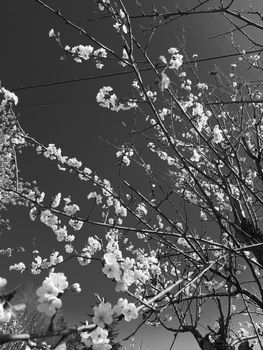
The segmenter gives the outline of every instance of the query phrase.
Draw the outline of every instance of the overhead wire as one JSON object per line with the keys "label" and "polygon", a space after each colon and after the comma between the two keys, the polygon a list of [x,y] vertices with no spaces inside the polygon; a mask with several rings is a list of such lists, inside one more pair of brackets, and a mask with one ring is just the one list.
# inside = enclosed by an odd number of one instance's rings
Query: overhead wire
{"label": "overhead wire", "polygon": [[[128,71],[111,72],[99,75],[88,76],[84,77],[65,80],[56,81],[44,83],[39,83],[31,85],[18,87],[14,87],[9,90],[14,91],[18,91],[38,88],[47,87],[65,84],[75,83],[79,82],[105,78],[125,75],[132,74],[135,72],[132,70]],[[183,63],[184,65],[202,63],[209,61],[238,56],[244,55],[238,51],[237,53],[228,54],[197,59],[187,61]],[[257,50],[249,51],[245,54],[250,54],[257,53],[262,51],[262,48]],[[141,72],[149,71],[152,70],[152,66],[147,68],[140,69]],[[157,65],[156,68],[158,69],[162,69],[166,67],[166,65]]]}

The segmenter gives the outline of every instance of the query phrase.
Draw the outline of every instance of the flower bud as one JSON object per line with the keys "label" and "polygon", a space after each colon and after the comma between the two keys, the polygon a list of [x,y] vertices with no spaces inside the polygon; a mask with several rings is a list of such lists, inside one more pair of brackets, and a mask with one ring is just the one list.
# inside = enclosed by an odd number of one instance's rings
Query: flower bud
{"label": "flower bud", "polygon": [[75,283],[71,286],[71,290],[76,293],[80,293],[81,291],[80,284],[79,283]]}
{"label": "flower bud", "polygon": [[7,285],[7,280],[4,278],[0,277],[0,289],[4,287],[5,287],[6,283]]}

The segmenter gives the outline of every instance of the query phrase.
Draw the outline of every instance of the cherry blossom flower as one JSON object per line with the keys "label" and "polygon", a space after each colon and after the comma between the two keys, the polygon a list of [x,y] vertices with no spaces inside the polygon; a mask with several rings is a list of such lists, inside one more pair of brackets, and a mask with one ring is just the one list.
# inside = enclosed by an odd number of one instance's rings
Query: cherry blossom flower
{"label": "cherry blossom flower", "polygon": [[119,264],[116,262],[109,264],[106,263],[102,270],[102,271],[108,278],[113,279],[113,278],[119,281],[121,273]]}
{"label": "cherry blossom flower", "polygon": [[217,144],[222,142],[224,139],[223,135],[221,134],[223,133],[221,129],[220,130],[219,125],[216,125],[213,130],[213,139],[212,141]]}
{"label": "cherry blossom flower", "polygon": [[64,207],[64,211],[67,215],[72,216],[75,214],[76,214],[76,212],[80,210],[79,206],[75,204],[69,205],[67,203]]}
{"label": "cherry blossom flower", "polygon": [[178,70],[181,66],[183,63],[183,57],[182,55],[177,52],[179,52],[178,49],[174,48],[171,48],[167,51],[171,54],[171,58],[169,64],[169,68],[172,69]]}
{"label": "cherry blossom flower", "polygon": [[48,316],[52,316],[56,313],[57,309],[61,308],[62,307],[62,303],[61,299],[58,298],[53,295],[51,295],[45,297],[45,300],[38,305],[37,310],[44,313]]}
{"label": "cherry blossom flower", "polygon": [[134,303],[128,303],[128,300],[126,299],[120,298],[118,301],[117,305],[114,306],[114,311],[119,315],[123,314],[126,321],[131,321],[132,319],[136,319],[138,316],[138,312],[136,307]]}
{"label": "cherry blossom flower", "polygon": [[38,309],[41,312],[43,312],[50,316],[54,315],[57,309],[61,308],[62,304],[61,300],[62,299],[58,298],[59,294],[64,293],[64,291],[68,286],[67,277],[62,273],[57,273],[51,272],[47,278],[46,278],[42,284],[42,286],[37,289],[36,293],[39,297],[38,302],[39,302]]}
{"label": "cherry blossom flower", "polygon": [[2,108],[5,107],[8,102],[11,102],[15,104],[16,106],[18,103],[18,98],[15,94],[15,93],[12,92],[3,87],[0,87],[0,91],[3,95],[4,93],[4,98],[2,102],[1,101],[1,106]]}
{"label": "cherry blossom flower", "polygon": [[108,331],[107,330],[100,327],[97,327],[95,330],[90,333],[90,336],[94,344],[100,344],[109,343],[109,339],[107,339],[108,335]]}
{"label": "cherry blossom flower", "polygon": [[25,264],[22,262],[18,263],[15,264],[11,265],[10,264],[9,270],[12,271],[12,270],[19,271],[22,273],[23,273],[26,268]]}
{"label": "cherry blossom flower", "polygon": [[128,286],[125,281],[126,280],[120,279],[118,279],[115,288],[116,293],[117,292],[126,292],[128,290]]}
{"label": "cherry blossom flower", "polygon": [[122,312],[124,316],[125,321],[129,322],[133,319],[136,319],[138,316],[138,312],[136,307],[135,304],[131,303],[128,303],[127,306],[124,307]]}
{"label": "cherry blossom flower", "polygon": [[106,325],[104,324],[110,325],[113,321],[113,320],[112,316],[114,312],[109,302],[103,303],[105,302],[101,302],[98,307],[96,306],[93,308],[94,312],[93,322],[98,325],[98,326],[103,328]]}

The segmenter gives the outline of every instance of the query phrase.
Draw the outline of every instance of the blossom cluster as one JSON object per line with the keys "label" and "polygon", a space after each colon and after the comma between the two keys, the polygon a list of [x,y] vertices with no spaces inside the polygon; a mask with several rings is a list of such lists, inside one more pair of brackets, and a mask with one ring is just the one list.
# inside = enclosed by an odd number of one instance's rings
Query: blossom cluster
{"label": "blossom cluster", "polygon": [[169,61],[169,65],[166,58],[162,55],[161,57],[160,55],[160,59],[164,64],[168,64],[168,66],[169,69],[177,70],[182,66],[183,62],[183,55],[179,54],[179,50],[176,48],[172,47],[168,49],[168,52],[171,56]]}
{"label": "blossom cluster", "polygon": [[[95,50],[93,46],[89,45],[83,45],[82,44],[72,47],[68,45],[65,46],[64,49],[67,55],[71,55],[76,63],[81,63],[90,59],[92,57],[95,62],[97,70],[98,69],[102,69],[104,65],[102,62],[102,60],[107,58],[107,51],[106,49],[102,47],[98,49]],[[62,46],[61,42],[60,33],[55,31],[53,28],[49,31],[49,37],[51,38],[55,38],[56,41]],[[65,56],[61,58],[65,60]]]}
{"label": "blossom cluster", "polygon": [[122,158],[122,162],[127,166],[131,165],[130,164],[130,159],[134,154],[134,150],[132,148],[122,145],[121,148],[116,154],[117,157],[121,157]]}
{"label": "blossom cluster", "polygon": [[[147,137],[147,146],[161,160],[167,162],[174,185],[173,191],[189,202],[202,208],[200,215],[203,222],[210,216],[209,205],[213,204],[213,210],[222,212],[231,210],[230,197],[241,198],[241,193],[238,185],[232,184],[228,186],[228,195],[216,176],[220,171],[225,172],[224,157],[217,157],[216,150],[221,155],[228,151],[232,160],[231,171],[238,172],[234,156],[228,143],[228,132],[227,127],[230,117],[226,112],[218,113],[216,109],[208,110],[204,103],[209,87],[203,83],[194,84],[180,68],[183,64],[183,57],[175,47],[168,50],[171,56],[169,61],[162,55],[161,61],[167,65],[161,75],[161,93],[172,94],[173,86],[165,70],[174,69],[178,85],[182,91],[176,102],[155,109],[155,119],[147,114],[145,121],[153,132],[155,137]],[[68,218],[68,226],[75,231],[81,230],[86,219],[77,218],[80,207],[72,202],[70,197],[62,198],[61,192],[55,195],[48,206],[43,204],[46,193],[34,189],[23,189],[25,197],[31,205],[30,217],[33,221],[39,216],[41,222],[53,230],[58,241],[66,241],[65,249],[68,254],[75,251],[80,265],[86,265],[91,262],[93,255],[102,252],[102,272],[113,281],[117,292],[130,292],[132,285],[135,289],[135,295],[142,303],[149,290],[155,295],[167,285],[166,281],[162,284],[163,275],[170,273],[174,276],[180,275],[180,270],[175,268],[174,260],[161,264],[159,257],[147,240],[148,235],[138,228],[137,237],[144,239],[149,249],[149,254],[143,246],[136,250],[134,244],[126,236],[127,228],[121,227],[130,210],[137,221],[135,227],[145,219],[148,214],[148,208],[156,209],[152,204],[157,202],[155,197],[148,201],[132,199],[126,204],[127,197],[115,193],[109,181],[92,174],[90,168],[82,168],[82,163],[78,159],[65,156],[53,143],[46,147],[40,145],[35,149],[49,159],[57,161],[60,170],[68,169],[84,181],[91,181],[94,188],[86,197],[102,209],[103,226],[111,227],[102,239],[91,235],[78,255],[72,244],[75,236],[68,234],[68,227],[59,219],[59,213]],[[92,318],[95,326],[91,332],[83,332],[81,336],[82,342],[88,347],[99,350],[110,350],[108,326],[112,325],[115,319],[123,318],[127,321],[138,318],[138,308],[127,300],[120,298],[117,305],[113,306],[108,302],[102,302],[93,308],[94,314]],[[165,226],[165,219],[160,214],[161,202],[156,208],[158,213],[148,226],[154,233],[161,235],[165,232],[167,240],[156,240],[155,244],[162,249],[167,242],[179,257],[183,250],[186,256],[200,263],[201,259],[194,244],[190,245],[189,237],[185,234],[187,227],[174,219],[170,226]],[[52,317],[62,306],[61,297],[68,288],[67,277],[62,273],[56,273],[52,271],[37,291],[39,305],[38,310]],[[99,105],[114,111],[127,110],[137,107],[136,101],[131,99],[124,103],[118,99],[111,86],[104,86],[98,91],[97,98]],[[96,50],[91,46],[78,45],[72,48],[66,47],[66,51],[74,56],[77,62],[86,61],[92,57],[98,59],[107,58],[107,52],[103,49]],[[63,262],[65,258],[57,252],[53,252],[48,259],[42,259],[38,254],[31,265],[31,273],[38,274],[41,270],[53,267]],[[155,107],[160,91],[155,87],[142,90],[137,80],[131,86],[136,89],[141,99],[150,102]],[[244,135],[244,151],[257,152],[253,130],[254,123],[247,123]],[[116,155],[128,167],[136,149],[131,146],[122,145]],[[249,190],[255,186],[257,172],[253,168],[245,170],[243,184],[249,185]],[[115,25],[117,31],[126,33],[125,20],[125,13],[121,11],[117,14],[120,18]],[[10,308],[6,309],[0,302],[0,321],[7,322],[11,316]],[[10,138],[13,145],[23,144],[24,138],[18,135]],[[3,90],[6,100],[16,104],[16,98],[7,90]],[[23,263],[12,265],[9,269],[22,271],[26,268]],[[191,296],[192,290],[197,288],[193,283],[183,291],[187,296]],[[175,243],[168,240],[173,234],[172,225],[177,233]],[[212,245],[213,256],[217,258],[221,251]],[[70,288],[77,293],[81,290],[77,283]],[[236,141],[240,135],[240,129],[234,128]],[[208,290],[213,289],[209,280],[204,284]],[[259,125],[259,136],[263,138],[263,127]],[[120,247],[127,250],[129,256],[125,257]],[[99,3],[102,7],[109,4],[106,0]],[[0,289],[5,285],[4,279],[0,279]],[[128,53],[124,50],[123,57],[128,60]],[[192,240],[197,239],[197,234],[193,231]],[[253,202],[246,196],[248,206]],[[196,188],[197,181],[200,186],[200,192]],[[191,281],[191,270],[187,279]],[[150,166],[145,166],[150,174]],[[232,87],[237,88],[236,84],[232,83]],[[240,212],[245,217],[245,211]],[[51,31],[50,36],[56,35]],[[125,229],[125,236],[121,229]],[[242,162],[246,159],[240,158]]]}
{"label": "blossom cluster", "polygon": [[67,45],[65,47],[65,51],[73,56],[75,61],[78,63],[81,63],[88,60],[92,57],[94,59],[96,66],[97,69],[102,69],[104,65],[102,62],[102,60],[107,58],[107,52],[104,48],[100,48],[96,50],[90,45],[85,46],[83,45],[79,45],[71,48],[69,47],[71,46]]}
{"label": "blossom cluster", "polygon": [[[29,213],[31,221],[35,221],[37,216],[40,211],[40,221],[53,230],[56,235],[58,241],[64,241],[71,242],[75,239],[74,235],[69,235],[67,227],[61,225],[61,221],[56,214],[51,210],[56,208],[60,205],[61,201],[61,193],[58,193],[51,202],[50,209],[46,209],[41,211],[35,206],[31,208]],[[74,216],[80,208],[77,204],[72,204],[70,197],[66,197],[64,200],[65,204],[63,208],[63,213],[67,216],[72,218],[68,222],[69,226],[70,226],[76,231],[80,230],[83,225],[83,221],[78,220],[74,218]],[[26,194],[26,197],[32,201],[39,204],[43,202],[45,195],[45,193],[38,194],[34,191],[31,190],[30,192]]]}
{"label": "blossom cluster", "polygon": [[115,245],[108,245],[107,248],[108,252],[104,254],[104,266],[101,271],[109,278],[116,281],[116,285],[115,290],[118,292],[123,292],[127,291],[129,287],[133,284],[139,285],[142,283],[146,283],[150,279],[152,275],[156,275],[160,274],[159,262],[153,251],[150,257],[140,251],[136,252],[136,259],[127,257],[124,260],[122,257],[122,253],[118,249],[118,245],[115,240]]}
{"label": "blossom cluster", "polygon": [[78,258],[79,263],[83,266],[89,264],[91,260],[90,260],[92,256],[102,249],[102,247],[100,241],[95,237],[90,236],[88,239],[88,241],[84,248],[83,248],[81,253],[79,257]]}
{"label": "blossom cluster", "polygon": [[50,272],[49,276],[43,281],[42,286],[37,289],[36,293],[39,298],[38,299],[39,304],[37,308],[39,312],[44,312],[47,316],[52,316],[56,313],[57,309],[61,308],[62,306],[61,296],[68,287],[68,282],[66,277],[64,273],[60,273]]}
{"label": "blossom cluster", "polygon": [[[31,271],[33,274],[37,274],[41,273],[41,269],[42,270],[48,269],[57,265],[63,262],[63,260],[64,260],[62,255],[59,255],[59,252],[56,251],[50,255],[49,261],[46,259],[42,259],[38,254],[34,259],[34,260],[31,265]],[[40,253],[38,251],[34,251],[35,255],[36,254]]]}
{"label": "blossom cluster", "polygon": [[137,103],[133,100],[123,103],[119,101],[117,95],[113,92],[113,88],[109,86],[103,86],[105,87],[101,88],[97,94],[96,99],[98,103],[101,107],[107,108],[113,111],[117,112],[121,110],[129,110],[137,107]]}
{"label": "blossom cluster", "polygon": [[109,344],[110,340],[108,338],[109,332],[105,327],[111,325],[115,319],[121,316],[128,322],[138,317],[138,311],[134,303],[129,303],[127,299],[120,298],[117,303],[113,308],[111,303],[102,301],[99,305],[94,307],[94,315],[92,319],[93,322],[96,326],[95,330],[90,332],[86,331],[81,333],[81,340],[87,347],[91,347],[95,350],[109,350],[113,347]]}
{"label": "blossom cluster", "polygon": [[3,96],[3,98],[0,105],[0,112],[2,112],[7,105],[8,103],[12,103],[16,105],[18,104],[18,98],[14,93],[3,87],[0,87],[0,92]]}

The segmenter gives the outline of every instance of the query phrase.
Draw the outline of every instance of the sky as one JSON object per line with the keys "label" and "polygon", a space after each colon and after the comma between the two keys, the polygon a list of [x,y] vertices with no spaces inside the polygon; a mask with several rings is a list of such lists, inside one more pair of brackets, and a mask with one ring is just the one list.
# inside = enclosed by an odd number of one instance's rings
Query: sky
{"label": "sky", "polygon": [[[2,34],[0,62],[0,79],[3,86],[17,94],[19,98],[19,104],[15,109],[24,130],[45,144],[54,143],[62,148],[65,154],[82,160],[86,165],[114,183],[118,173],[116,157],[116,146],[127,139],[132,122],[130,113],[114,113],[99,107],[96,102],[96,94],[103,85],[111,85],[120,93],[125,92],[125,84],[132,81],[132,76],[121,76],[100,78],[72,83],[35,87],[42,84],[75,79],[119,71],[118,67],[113,65],[102,71],[96,70],[93,64],[77,64],[70,59],[61,60],[63,52],[56,42],[47,35],[51,28],[60,32],[63,45],[89,44],[85,37],[81,36],[69,26],[35,2],[30,0],[1,0],[0,5],[0,30]],[[201,57],[210,57],[233,52],[229,44],[222,39],[207,39],[225,30],[225,23],[217,16],[188,17],[168,26],[161,28],[152,42],[151,55],[157,59],[160,55],[167,53],[168,48],[176,46],[185,39],[186,51],[190,58],[195,52]],[[30,181],[38,180],[42,189],[51,195],[61,192],[66,195],[72,194],[76,200],[82,201],[88,191],[76,179],[69,175],[62,175],[56,171],[55,164],[43,160],[29,150],[17,160],[22,176]],[[44,256],[59,246],[51,237],[52,233],[40,223],[34,224],[27,218],[27,211],[23,208],[14,208],[10,210],[12,230],[1,234],[1,247],[14,246],[18,252],[14,259],[17,262],[26,258],[19,247],[40,246]],[[121,50],[115,36],[109,32],[107,21],[89,21],[96,16],[96,8],[93,0],[47,0],[46,3],[59,10],[79,25],[83,26],[105,43],[109,43]],[[109,291],[113,289],[111,284],[99,271],[101,266],[84,268],[69,263],[67,267],[69,278],[77,278],[83,282],[83,292],[78,301],[65,307],[65,312],[73,321],[83,312],[83,304],[91,305],[93,293],[102,288]],[[158,330],[151,331],[147,328],[143,333],[139,333],[135,339],[137,346],[143,341],[143,349],[160,350],[169,335]],[[170,9],[174,9],[174,0],[161,1],[145,0],[141,4],[150,11],[152,5],[165,6]],[[190,335],[183,335],[177,344],[182,350],[191,350],[194,344]],[[14,286],[31,279],[31,275],[10,275],[10,285]],[[214,69],[215,62],[211,61],[200,66],[200,74],[209,80],[209,72]],[[229,61],[223,60],[217,63],[223,68],[228,67]],[[185,1],[176,1],[180,7]],[[127,5],[133,10],[134,2]],[[134,181],[141,181],[136,174]],[[36,278],[36,284],[42,279]],[[88,228],[90,233],[95,228]]]}

